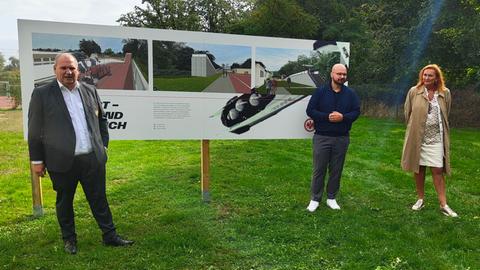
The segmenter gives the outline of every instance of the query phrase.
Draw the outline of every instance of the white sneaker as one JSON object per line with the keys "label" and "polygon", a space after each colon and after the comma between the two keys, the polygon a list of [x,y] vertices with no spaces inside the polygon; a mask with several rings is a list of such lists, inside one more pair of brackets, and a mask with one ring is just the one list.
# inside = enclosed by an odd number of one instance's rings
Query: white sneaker
{"label": "white sneaker", "polygon": [[309,212],[313,212],[318,208],[319,204],[319,202],[317,201],[311,200],[307,208],[307,209]]}
{"label": "white sneaker", "polygon": [[418,199],[416,203],[412,206],[412,210],[418,211],[422,209],[424,206],[425,205],[423,199]]}
{"label": "white sneaker", "polygon": [[341,209],[339,205],[338,204],[335,199],[327,199],[326,202],[327,206],[328,206],[332,209],[338,210]]}
{"label": "white sneaker", "polygon": [[445,207],[440,207],[441,212],[445,215],[447,216],[454,217],[458,217],[458,214],[453,211],[448,205],[443,206]]}

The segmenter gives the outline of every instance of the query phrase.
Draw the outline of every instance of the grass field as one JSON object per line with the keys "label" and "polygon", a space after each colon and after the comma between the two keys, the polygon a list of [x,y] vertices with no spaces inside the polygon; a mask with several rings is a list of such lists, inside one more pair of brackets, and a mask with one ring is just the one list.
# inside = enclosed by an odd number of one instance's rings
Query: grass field
{"label": "grass field", "polygon": [[206,77],[174,77],[170,78],[160,77],[154,77],[154,87],[160,91],[177,91],[196,92],[200,92],[204,90],[208,86],[221,76],[221,73]]}
{"label": "grass field", "polygon": [[[290,94],[295,95],[310,95],[314,92],[315,88],[308,86],[292,82],[289,87],[287,82],[282,80],[277,80],[277,87],[282,87],[286,89]],[[261,86],[256,89],[258,93],[266,94],[267,92],[265,83]]]}
{"label": "grass field", "polygon": [[448,178],[447,189],[449,204],[461,217],[454,219],[440,214],[430,175],[426,187],[426,207],[419,213],[409,209],[415,201],[415,188],[410,174],[402,172],[399,167],[404,130],[403,124],[390,121],[361,118],[354,125],[340,192],[337,198],[342,211],[328,210],[323,201],[316,213],[309,213],[304,209],[308,205],[311,168],[311,140],[275,140],[211,141],[211,204],[202,203],[200,188],[200,141],[112,141],[109,149],[110,157],[107,167],[107,190],[115,222],[121,235],[137,241],[135,245],[125,248],[109,248],[101,245],[101,236],[80,188],[75,200],[79,253],[74,256],[64,253],[54,209],[55,194],[47,177],[43,182],[45,217],[32,219],[31,191],[28,170],[27,146],[20,130],[11,127],[18,124],[20,111],[7,111],[0,119],[0,269],[472,269],[480,269],[480,235],[479,130],[452,130],[452,176]]}

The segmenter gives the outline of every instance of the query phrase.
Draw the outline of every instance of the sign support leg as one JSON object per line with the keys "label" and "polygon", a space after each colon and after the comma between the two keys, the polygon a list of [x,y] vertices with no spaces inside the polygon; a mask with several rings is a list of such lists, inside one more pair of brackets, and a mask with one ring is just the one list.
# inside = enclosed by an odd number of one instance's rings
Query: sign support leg
{"label": "sign support leg", "polygon": [[31,182],[32,186],[32,191],[33,211],[33,215],[35,218],[42,217],[44,213],[43,212],[43,200],[42,195],[41,178],[33,171],[33,167],[30,163]]}
{"label": "sign support leg", "polygon": [[210,178],[209,167],[210,163],[209,146],[209,140],[202,140],[201,143],[201,184],[202,198],[204,202],[210,202],[210,197],[209,186]]}

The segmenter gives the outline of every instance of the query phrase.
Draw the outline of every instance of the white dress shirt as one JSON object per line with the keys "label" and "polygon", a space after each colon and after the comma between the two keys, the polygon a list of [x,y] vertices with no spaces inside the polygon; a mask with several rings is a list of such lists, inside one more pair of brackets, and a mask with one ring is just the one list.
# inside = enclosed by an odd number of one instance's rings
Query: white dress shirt
{"label": "white dress shirt", "polygon": [[70,90],[64,86],[58,81],[59,86],[61,90],[64,100],[71,118],[75,133],[76,137],[75,155],[79,155],[88,153],[92,152],[92,147],[91,138],[86,119],[82,99],[80,95],[78,81],[74,89]]}

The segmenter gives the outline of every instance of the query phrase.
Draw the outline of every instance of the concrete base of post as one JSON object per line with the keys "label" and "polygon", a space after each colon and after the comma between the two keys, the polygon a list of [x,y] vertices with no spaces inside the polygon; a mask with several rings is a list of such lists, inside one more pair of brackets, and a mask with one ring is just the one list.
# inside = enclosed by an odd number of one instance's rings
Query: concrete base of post
{"label": "concrete base of post", "polygon": [[42,206],[34,206],[33,209],[33,216],[34,218],[38,218],[43,217],[44,213],[43,208]]}
{"label": "concrete base of post", "polygon": [[209,191],[205,191],[203,192],[202,193],[202,198],[203,202],[207,203],[211,202],[211,198],[210,193]]}

